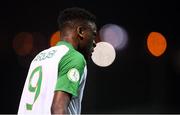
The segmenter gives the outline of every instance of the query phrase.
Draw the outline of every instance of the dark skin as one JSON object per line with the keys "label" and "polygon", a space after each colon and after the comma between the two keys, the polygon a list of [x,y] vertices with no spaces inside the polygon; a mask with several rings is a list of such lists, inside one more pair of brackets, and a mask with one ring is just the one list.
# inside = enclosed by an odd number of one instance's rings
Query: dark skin
{"label": "dark skin", "polygon": [[[72,45],[75,49],[83,54],[86,59],[88,59],[89,55],[90,57],[95,43],[94,41],[96,37],[97,31],[96,24],[88,21],[86,24],[78,24],[73,28],[68,28],[68,27],[61,31],[61,36],[60,36],[62,40],[66,41],[72,44]],[[66,92],[60,91],[55,91],[53,99],[53,102],[51,108],[51,113],[54,114],[68,114],[68,106],[70,102],[72,95]]]}

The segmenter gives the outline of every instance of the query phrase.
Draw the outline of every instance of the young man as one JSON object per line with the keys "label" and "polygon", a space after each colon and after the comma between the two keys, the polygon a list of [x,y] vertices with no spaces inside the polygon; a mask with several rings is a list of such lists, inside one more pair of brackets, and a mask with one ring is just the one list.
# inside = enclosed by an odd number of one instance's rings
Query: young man
{"label": "young man", "polygon": [[96,37],[97,30],[96,29],[95,16],[86,10],[79,8],[76,7],[72,8],[68,8],[61,12],[58,18],[59,29],[61,33],[60,37],[62,41],[58,42],[56,46],[52,47],[41,52],[35,57],[31,63],[28,74],[23,91],[19,107],[18,114],[80,114],[81,110],[81,103],[83,95],[83,92],[86,80],[87,72],[87,67],[86,62],[91,55],[93,48],[94,41]]}

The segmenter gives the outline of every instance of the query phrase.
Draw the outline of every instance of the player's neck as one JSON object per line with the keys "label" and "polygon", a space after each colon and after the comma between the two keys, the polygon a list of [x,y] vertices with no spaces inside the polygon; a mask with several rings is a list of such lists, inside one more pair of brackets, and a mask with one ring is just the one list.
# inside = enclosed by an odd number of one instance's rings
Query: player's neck
{"label": "player's neck", "polygon": [[75,39],[68,37],[63,37],[62,40],[67,42],[71,44],[74,48],[75,49],[77,49],[78,43],[73,40]]}

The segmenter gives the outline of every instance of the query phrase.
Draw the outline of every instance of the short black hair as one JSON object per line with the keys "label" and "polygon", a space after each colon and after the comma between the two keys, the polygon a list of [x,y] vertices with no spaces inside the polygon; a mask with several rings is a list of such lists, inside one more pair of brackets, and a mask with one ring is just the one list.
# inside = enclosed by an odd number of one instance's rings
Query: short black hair
{"label": "short black hair", "polygon": [[58,25],[60,30],[63,29],[64,26],[69,22],[76,21],[74,20],[79,21],[88,21],[96,23],[96,16],[90,12],[82,8],[76,7],[70,7],[72,8],[67,8],[60,12],[58,19]]}

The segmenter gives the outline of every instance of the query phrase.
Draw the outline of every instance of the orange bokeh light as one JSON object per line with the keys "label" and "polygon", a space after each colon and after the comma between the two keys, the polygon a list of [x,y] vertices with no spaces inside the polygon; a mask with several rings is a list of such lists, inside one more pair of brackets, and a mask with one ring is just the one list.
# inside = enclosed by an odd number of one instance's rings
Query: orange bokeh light
{"label": "orange bokeh light", "polygon": [[162,55],[165,51],[167,46],[167,43],[165,38],[161,33],[155,32],[151,32],[148,37],[147,40],[147,45],[148,49],[152,55],[158,57]]}
{"label": "orange bokeh light", "polygon": [[22,56],[29,55],[27,54],[31,53],[33,46],[33,37],[31,33],[26,32],[22,32],[18,34],[17,34],[14,39],[13,42],[13,47],[15,51],[18,55]]}
{"label": "orange bokeh light", "polygon": [[58,41],[59,43],[60,39],[60,31],[56,31],[58,32],[53,33],[50,39],[50,45],[51,47],[56,45]]}

